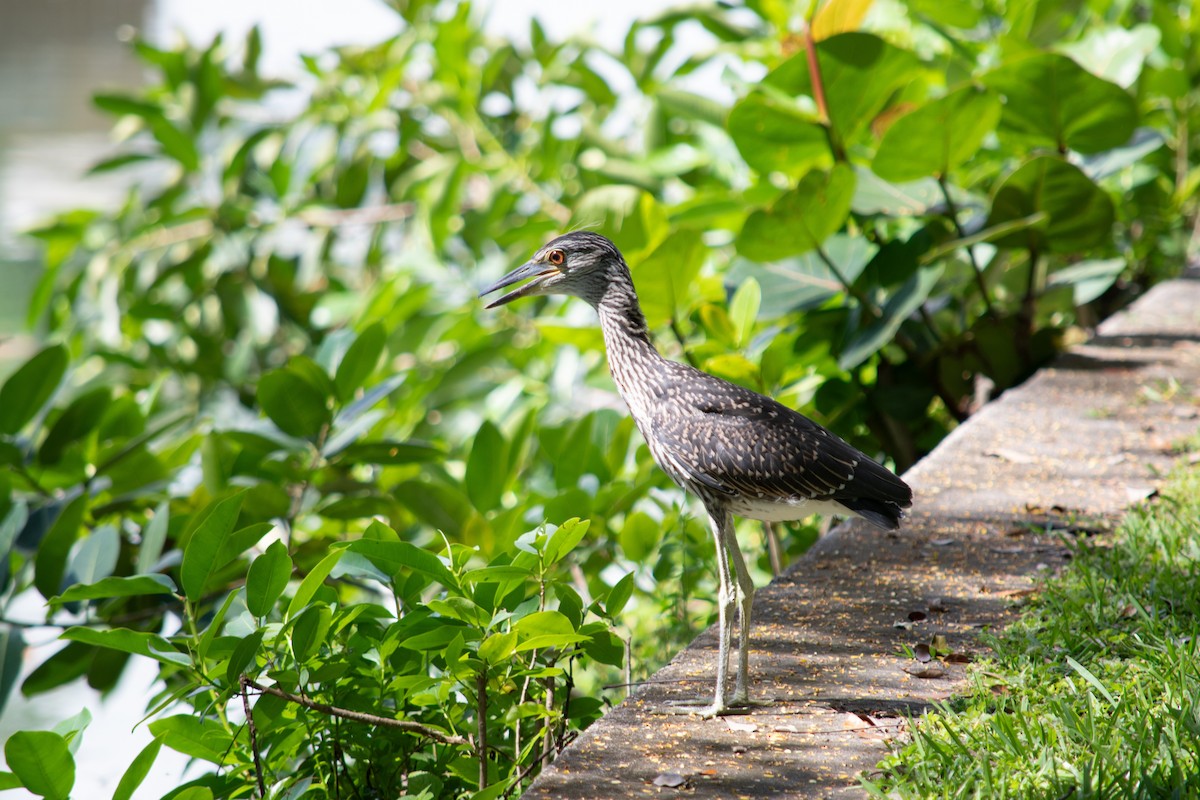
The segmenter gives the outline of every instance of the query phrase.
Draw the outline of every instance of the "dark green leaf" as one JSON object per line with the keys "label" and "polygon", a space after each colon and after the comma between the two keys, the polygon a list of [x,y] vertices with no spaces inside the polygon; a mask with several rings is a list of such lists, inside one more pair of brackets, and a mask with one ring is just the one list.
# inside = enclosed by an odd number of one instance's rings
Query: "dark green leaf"
{"label": "dark green leaf", "polygon": [[374,370],[386,342],[386,332],[382,324],[377,322],[364,329],[347,350],[337,368],[334,380],[340,401],[348,401]]}
{"label": "dark green leaf", "polygon": [[901,325],[925,302],[943,272],[941,264],[921,269],[906,282],[903,287],[889,298],[882,310],[882,318],[860,331],[848,341],[838,359],[838,364],[842,369],[851,370],[873,355],[894,338]]}
{"label": "dark green leaf", "polygon": [[1110,288],[1120,276],[1127,266],[1125,258],[1116,258],[1080,262],[1056,271],[1049,276],[1048,286],[1069,285],[1073,287],[1073,299],[1076,306],[1092,302]]}
{"label": "dark green leaf", "polygon": [[176,650],[165,638],[157,634],[120,628],[104,630],[82,627],[72,627],[63,632],[61,638],[82,643],[147,657],[166,663],[186,666],[192,664],[189,656]]}
{"label": "dark green leaf", "polygon": [[61,606],[62,604],[80,601],[120,597],[174,594],[177,590],[175,583],[168,576],[161,574],[146,574],[144,575],[107,577],[91,584],[78,584],[70,587],[60,595],[50,600],[51,606]]}
{"label": "dark green leaf", "polygon": [[292,652],[297,663],[302,663],[313,657],[325,641],[332,619],[332,612],[327,605],[322,604],[307,607],[293,620],[291,635]]}
{"label": "dark green leaf", "polygon": [[974,156],[986,136],[995,128],[1001,114],[1001,104],[998,96],[992,92],[972,86],[966,86],[916,109],[895,121],[887,130],[872,163],[872,170],[883,179],[895,182],[911,181],[929,176],[945,176],[953,169]]}
{"label": "dark green leaf", "polygon": [[22,670],[25,644],[20,628],[6,626],[0,632],[0,715],[2,715],[4,708]]}
{"label": "dark green leaf", "polygon": [[315,438],[331,418],[327,395],[311,382],[289,367],[267,373],[260,379],[258,387],[258,401],[266,415],[284,432],[290,435],[303,438]]}
{"label": "dark green leaf", "polygon": [[708,253],[699,231],[687,228],[674,231],[652,252],[631,270],[644,313],[652,328],[686,317],[690,298],[696,294],[695,281]]}
{"label": "dark green leaf", "polygon": [[439,460],[445,457],[445,453],[441,448],[429,443],[412,440],[406,441],[392,441],[364,442],[351,445],[337,454],[338,461],[353,464],[361,463],[385,465],[393,465],[425,462]]}
{"label": "dark green leaf", "polygon": [[1115,212],[1111,198],[1072,164],[1051,155],[1033,159],[1005,178],[996,191],[986,225],[990,227],[1026,218],[1036,214],[1044,214],[1045,218],[1038,224],[994,240],[997,246],[1033,249],[1042,252],[1075,252],[1098,246],[1111,239]]}
{"label": "dark green leaf", "polygon": [[34,417],[52,395],[62,380],[69,361],[69,356],[65,346],[55,345],[44,349],[32,357],[9,377],[0,389],[0,434],[14,434]]}
{"label": "dark green leaf", "polygon": [[68,556],[71,548],[78,536],[87,504],[87,495],[80,495],[63,509],[52,527],[39,544],[36,556],[34,575],[34,585],[43,596],[48,599],[57,595],[61,589]]}
{"label": "dark green leaf", "polygon": [[346,549],[364,555],[383,571],[395,578],[406,569],[414,570],[434,579],[446,587],[454,589],[458,587],[458,582],[455,576],[435,554],[406,541],[386,541],[374,539],[360,539],[350,543]]}
{"label": "dark green leaf", "polygon": [[202,520],[192,534],[184,551],[180,572],[181,582],[187,599],[193,603],[202,596],[206,585],[213,574],[227,562],[219,562],[220,554],[225,550],[227,541],[232,533],[245,497],[244,491],[233,496],[215,501],[200,513]]}
{"label": "dark green leaf", "polygon": [[58,418],[50,429],[39,449],[39,460],[44,464],[57,464],[61,459],[64,451],[70,444],[91,432],[99,423],[111,400],[111,390],[105,386],[85,393],[74,400]]}
{"label": "dark green leaf", "polygon": [[254,662],[257,653],[265,634],[265,630],[260,628],[249,635],[241,638],[238,642],[230,656],[226,669],[226,680],[231,685],[238,685],[240,678]]}
{"label": "dark green leaf", "polygon": [[612,619],[622,612],[632,595],[635,574],[631,571],[621,578],[610,591],[605,603],[605,614]]}
{"label": "dark green leaf", "polygon": [[780,197],[769,209],[757,211],[750,215],[736,241],[738,252],[747,258],[762,262],[773,261],[802,254],[818,248],[843,225],[849,214],[851,201],[854,195],[855,175],[850,167],[840,163],[829,173],[809,172],[796,188]]}
{"label": "dark green leaf", "polygon": [[1072,149],[1082,153],[1095,153],[1124,145],[1132,137],[1138,121],[1137,106],[1132,96],[1120,87],[1089,73],[1066,56],[1054,53],[1035,53],[1002,65],[985,76],[984,82],[1007,98],[1000,121],[1001,132],[1027,145],[1052,147],[1059,150]]}
{"label": "dark green leaf", "polygon": [[68,800],[75,781],[75,763],[63,736],[49,731],[18,731],[10,736],[4,746],[5,757],[9,767],[21,780],[23,786],[31,792],[48,800]]}
{"label": "dark green leaf", "polygon": [[285,618],[290,619],[306,607],[345,552],[345,549],[335,549],[323,558],[305,577],[301,582],[288,606]]}
{"label": "dark green leaf", "polygon": [[280,540],[271,544],[264,553],[258,556],[250,566],[246,581],[246,605],[251,614],[257,617],[264,617],[268,615],[286,587],[290,579],[293,566],[285,545]]}

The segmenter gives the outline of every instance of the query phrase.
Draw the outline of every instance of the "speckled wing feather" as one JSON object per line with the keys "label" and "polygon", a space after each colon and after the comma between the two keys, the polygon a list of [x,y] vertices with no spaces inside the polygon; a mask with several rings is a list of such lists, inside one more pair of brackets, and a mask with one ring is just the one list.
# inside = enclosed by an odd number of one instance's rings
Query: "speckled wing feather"
{"label": "speckled wing feather", "polygon": [[786,502],[806,499],[837,502],[884,527],[896,527],[901,509],[911,506],[911,489],[888,470],[811,420],[767,397],[682,365],[674,364],[660,389],[661,403],[651,412],[651,422],[661,455],[676,469],[664,464],[666,471],[684,473],[681,477],[720,494]]}

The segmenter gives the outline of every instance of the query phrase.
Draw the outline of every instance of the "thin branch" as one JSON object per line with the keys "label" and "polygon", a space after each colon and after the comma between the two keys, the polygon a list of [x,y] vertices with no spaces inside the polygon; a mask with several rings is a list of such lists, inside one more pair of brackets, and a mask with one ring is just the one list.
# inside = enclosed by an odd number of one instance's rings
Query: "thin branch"
{"label": "thin branch", "polygon": [[855,289],[852,285],[843,275],[840,270],[820,245],[816,245],[815,251],[819,258],[832,273],[848,294],[856,299],[863,308],[875,319],[880,319],[883,315],[881,310],[876,304],[860,290]]}
{"label": "thin branch", "polygon": [[487,677],[486,666],[479,671],[477,678],[477,747],[479,759],[479,777],[478,790],[481,791],[487,787],[488,779],[487,754]]}
{"label": "thin branch", "polygon": [[242,676],[240,681],[243,687],[250,687],[262,693],[276,696],[303,707],[329,715],[367,724],[393,728],[419,734],[448,745],[465,745],[470,744],[463,737],[446,734],[439,730],[421,723],[405,720],[400,720],[341,708],[322,703],[270,686],[263,686],[247,676]]}
{"label": "thin branch", "polygon": [[811,20],[804,26],[804,44],[806,55],[806,59],[813,91],[813,96],[835,160],[841,162],[846,162],[846,154],[834,130],[829,112],[824,89],[824,84],[816,48],[816,41],[813,34]]}
{"label": "thin branch", "polygon": [[249,735],[260,799],[265,798],[267,793],[257,741],[257,733],[247,692],[247,680],[243,678],[240,688],[244,712]]}
{"label": "thin branch", "polygon": [[[965,244],[965,249],[972,268],[976,283],[984,303],[987,314],[993,318],[997,316],[991,301],[983,275],[971,244]],[[958,216],[958,209],[952,198],[947,184],[944,175],[939,175],[937,181],[946,204],[949,218],[959,239],[964,239],[966,234],[960,223]]]}

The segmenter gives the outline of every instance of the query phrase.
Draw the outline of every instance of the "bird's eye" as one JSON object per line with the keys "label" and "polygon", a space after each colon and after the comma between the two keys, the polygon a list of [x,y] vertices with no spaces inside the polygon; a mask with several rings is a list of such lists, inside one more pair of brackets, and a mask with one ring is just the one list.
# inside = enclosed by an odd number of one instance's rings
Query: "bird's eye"
{"label": "bird's eye", "polygon": [[548,253],[546,259],[551,265],[560,266],[565,262],[565,254],[560,250],[553,250]]}

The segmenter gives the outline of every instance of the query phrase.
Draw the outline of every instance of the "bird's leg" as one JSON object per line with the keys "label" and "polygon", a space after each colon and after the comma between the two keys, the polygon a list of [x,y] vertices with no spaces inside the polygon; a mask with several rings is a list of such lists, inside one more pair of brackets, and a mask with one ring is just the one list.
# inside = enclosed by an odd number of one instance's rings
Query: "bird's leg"
{"label": "bird's leg", "polygon": [[[726,691],[730,643],[732,636],[733,615],[737,604],[737,587],[734,583],[730,568],[730,552],[738,553],[735,539],[731,549],[729,543],[733,535],[732,516],[726,511],[716,511],[709,509],[709,516],[717,553],[716,562],[719,586],[718,597],[718,622],[719,636],[716,687],[712,703],[705,707],[668,709],[668,713],[684,713],[695,714],[707,718],[738,712],[730,707],[726,700]],[[684,702],[679,706],[691,706],[696,704]]]}
{"label": "bird's leg", "polygon": [[738,671],[734,693],[730,703],[734,707],[741,707],[769,705],[769,701],[751,701],[748,695],[749,671],[749,640],[752,622],[752,604],[755,591],[754,583],[739,547],[732,524],[729,524],[726,536],[726,547],[736,575],[739,600],[738,616],[739,632],[738,659]]}

